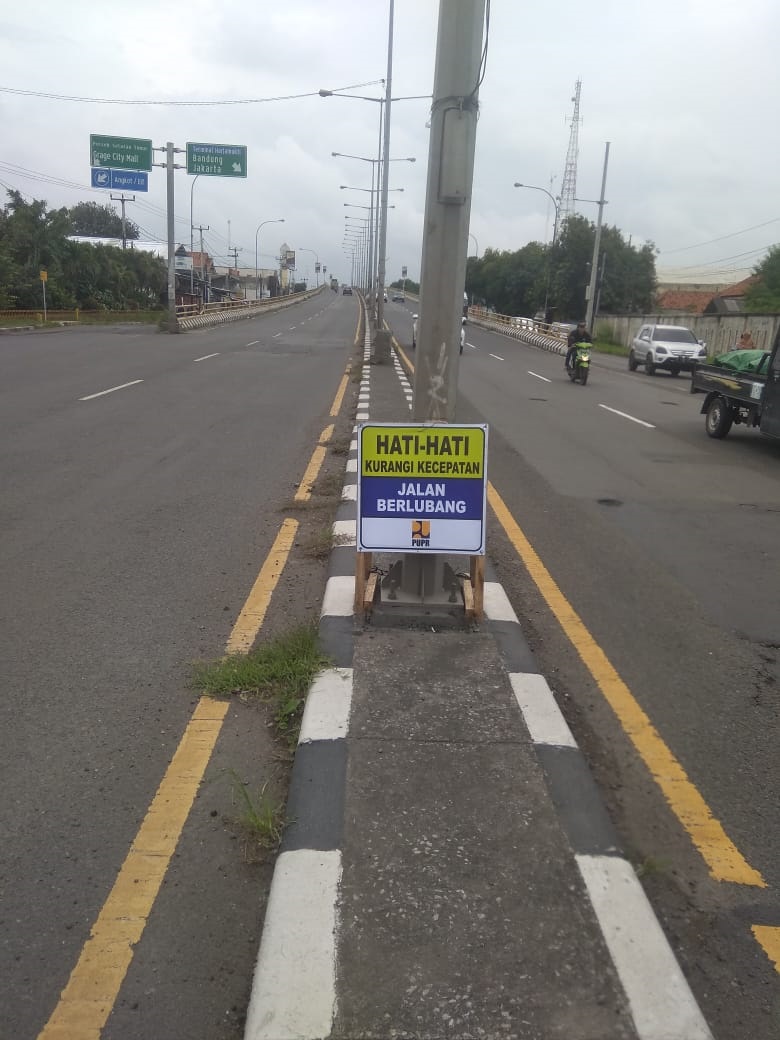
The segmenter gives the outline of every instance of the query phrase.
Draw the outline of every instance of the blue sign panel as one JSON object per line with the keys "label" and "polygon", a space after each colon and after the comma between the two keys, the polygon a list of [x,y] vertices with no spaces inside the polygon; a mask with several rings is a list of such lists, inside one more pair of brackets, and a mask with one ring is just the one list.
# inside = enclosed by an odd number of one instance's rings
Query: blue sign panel
{"label": "blue sign panel", "polygon": [[141,171],[111,170],[111,183],[112,189],[144,192],[148,191],[148,173]]}
{"label": "blue sign panel", "polygon": [[106,189],[144,192],[148,191],[148,173],[140,171],[117,170],[100,167],[91,167],[91,181],[92,187]]}
{"label": "blue sign panel", "polygon": [[110,189],[111,187],[111,169],[97,168],[93,167],[91,170],[91,181],[92,187]]}

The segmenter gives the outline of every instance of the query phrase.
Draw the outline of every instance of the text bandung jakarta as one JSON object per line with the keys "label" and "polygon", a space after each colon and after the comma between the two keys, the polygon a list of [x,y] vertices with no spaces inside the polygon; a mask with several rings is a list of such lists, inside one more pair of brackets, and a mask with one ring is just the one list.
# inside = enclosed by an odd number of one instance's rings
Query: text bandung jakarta
{"label": "text bandung jakarta", "polygon": [[397,495],[405,497],[391,498],[379,498],[376,502],[377,512],[404,514],[462,514],[466,512],[467,506],[465,501],[443,499],[446,493],[445,484],[441,483],[416,484],[412,483],[403,483]]}

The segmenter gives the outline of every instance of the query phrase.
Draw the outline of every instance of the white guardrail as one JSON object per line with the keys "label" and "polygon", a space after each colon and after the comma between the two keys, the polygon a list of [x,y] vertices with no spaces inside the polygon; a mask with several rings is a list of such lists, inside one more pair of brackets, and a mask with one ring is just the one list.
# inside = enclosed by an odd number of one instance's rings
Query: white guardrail
{"label": "white guardrail", "polygon": [[529,318],[515,318],[488,312],[481,308],[471,307],[468,313],[469,322],[492,330],[548,351],[560,354],[566,353],[569,326],[563,326],[556,323],[548,324],[535,321]]}
{"label": "white guardrail", "polygon": [[209,326],[236,320],[251,318],[263,313],[281,309],[311,297],[324,290],[322,286],[315,289],[279,297],[258,301],[223,301],[204,305],[201,309],[196,305],[182,305],[177,307],[177,322],[179,329],[184,330]]}

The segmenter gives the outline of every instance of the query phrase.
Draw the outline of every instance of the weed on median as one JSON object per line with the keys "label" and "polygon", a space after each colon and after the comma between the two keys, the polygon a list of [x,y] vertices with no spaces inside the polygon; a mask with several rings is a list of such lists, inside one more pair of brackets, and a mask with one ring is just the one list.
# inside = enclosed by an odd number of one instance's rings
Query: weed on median
{"label": "weed on median", "polygon": [[284,801],[274,801],[269,792],[269,784],[267,780],[254,795],[234,770],[230,774],[234,802],[240,811],[233,821],[239,828],[242,836],[243,854],[246,862],[258,862],[264,859],[267,852],[276,850],[281,839],[285,824]]}
{"label": "weed on median", "polygon": [[329,663],[319,649],[316,625],[306,625],[258,646],[247,654],[232,654],[214,662],[201,662],[194,665],[193,684],[208,696],[224,696],[239,695],[246,699],[255,698],[270,706],[277,735],[290,749],[297,741],[306,695],[316,673]]}

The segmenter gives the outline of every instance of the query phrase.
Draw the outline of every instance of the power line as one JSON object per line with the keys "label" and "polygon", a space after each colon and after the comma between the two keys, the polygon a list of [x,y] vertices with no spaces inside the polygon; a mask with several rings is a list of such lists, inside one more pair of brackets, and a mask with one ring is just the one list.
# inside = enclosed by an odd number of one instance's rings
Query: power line
{"label": "power line", "polygon": [[[47,99],[92,104],[110,104],[130,106],[198,107],[228,106],[257,104],[319,96],[319,90],[296,94],[258,98],[199,101],[141,100],[101,98],[65,95],[10,87],[0,86],[0,92]],[[360,89],[378,84],[382,80],[377,80],[337,88],[338,91]]]}
{"label": "power line", "polygon": [[662,256],[665,256],[680,252],[698,248],[732,238],[751,231],[765,227],[773,223],[780,221],[780,216],[744,229],[699,243],[695,245],[666,250],[658,254]]}

